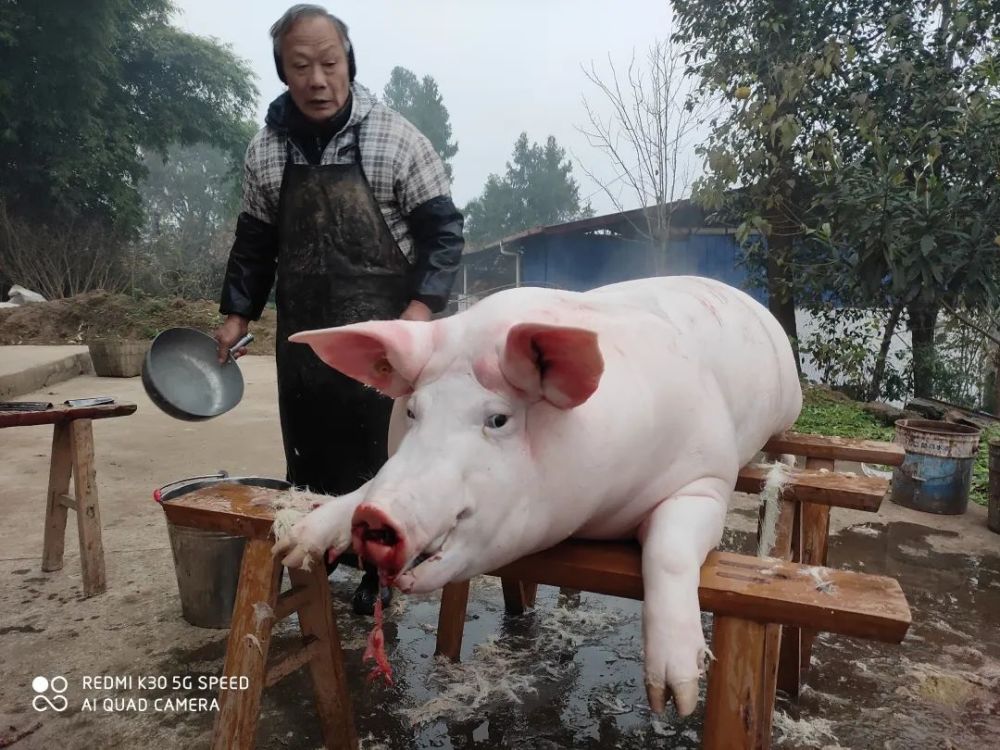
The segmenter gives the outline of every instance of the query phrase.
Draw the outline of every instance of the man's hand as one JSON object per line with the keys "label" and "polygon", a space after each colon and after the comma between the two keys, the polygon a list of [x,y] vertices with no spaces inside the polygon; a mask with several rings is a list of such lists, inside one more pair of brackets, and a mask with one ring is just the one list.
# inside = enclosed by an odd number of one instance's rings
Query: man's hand
{"label": "man's hand", "polygon": [[[229,314],[224,322],[214,333],[214,337],[218,343],[218,361],[223,365],[227,360],[230,347],[246,334],[248,330],[248,319],[236,314]],[[244,346],[233,354],[234,358],[238,358],[246,354],[247,350]]]}
{"label": "man's hand", "polygon": [[417,300],[412,300],[400,316],[401,320],[422,321],[430,321],[432,313],[429,307],[423,303]]}

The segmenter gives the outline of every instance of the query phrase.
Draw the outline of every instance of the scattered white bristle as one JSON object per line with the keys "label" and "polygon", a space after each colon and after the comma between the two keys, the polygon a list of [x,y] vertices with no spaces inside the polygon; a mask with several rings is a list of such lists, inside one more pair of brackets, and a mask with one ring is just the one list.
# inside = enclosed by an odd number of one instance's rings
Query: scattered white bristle
{"label": "scattered white bristle", "polygon": [[306,514],[316,506],[321,505],[332,499],[332,496],[315,493],[298,489],[294,487],[277,494],[269,490],[251,500],[251,505],[267,506],[276,511],[287,509],[299,510]]}
{"label": "scattered white bristle", "polygon": [[[414,726],[443,718],[460,721],[484,714],[491,705],[498,703],[521,703],[527,694],[537,692],[536,684],[565,678],[567,672],[576,668],[573,659],[565,660],[565,655],[575,653],[581,645],[600,639],[603,633],[617,626],[624,619],[621,612],[595,607],[536,609],[541,629],[534,648],[516,648],[491,640],[476,647],[471,659],[457,663],[439,659],[430,675],[427,687],[434,697],[418,706],[404,708],[399,712]],[[605,707],[624,713],[627,707],[610,695]]]}
{"label": "scattered white bristle", "polygon": [[768,557],[775,543],[777,534],[777,525],[780,509],[780,498],[782,490],[789,480],[790,473],[788,465],[781,461],[776,461],[770,466],[764,486],[760,492],[760,496],[763,507],[763,516],[757,552],[758,557]]}
{"label": "scattered white bristle", "polygon": [[809,575],[815,583],[815,589],[824,593],[833,593],[835,586],[833,582],[827,578],[827,569],[821,567],[813,566],[801,571],[801,575]]}
{"label": "scattered white bristle", "polygon": [[266,620],[274,618],[274,612],[268,603],[260,601],[253,604],[255,626],[260,627]]}
{"label": "scattered white bristle", "polygon": [[832,721],[820,718],[795,720],[778,708],[773,715],[774,728],[777,732],[777,743],[788,743],[799,746],[812,747],[822,747],[829,740],[837,741],[833,731]]}
{"label": "scattered white bristle", "polygon": [[301,565],[301,569],[305,572],[311,572],[311,569],[314,562],[313,558],[310,554],[306,554],[303,559]]}
{"label": "scattered white bristle", "polygon": [[498,701],[521,702],[522,696],[536,692],[532,676],[518,673],[513,667],[521,656],[492,640],[475,648],[472,659],[466,662],[453,663],[440,658],[431,675],[432,689],[437,688],[437,696],[415,708],[401,710],[401,714],[414,726],[446,717],[453,720],[462,720],[481,714],[484,707]]}
{"label": "scattered white bristle", "polygon": [[249,642],[249,644],[255,647],[263,657],[263,652],[261,644],[259,639],[253,634],[247,634],[243,637]]}
{"label": "scattered white bristle", "polygon": [[278,543],[286,536],[290,534],[293,528],[301,518],[305,516],[307,511],[289,508],[284,508],[276,511],[272,528],[272,533]]}

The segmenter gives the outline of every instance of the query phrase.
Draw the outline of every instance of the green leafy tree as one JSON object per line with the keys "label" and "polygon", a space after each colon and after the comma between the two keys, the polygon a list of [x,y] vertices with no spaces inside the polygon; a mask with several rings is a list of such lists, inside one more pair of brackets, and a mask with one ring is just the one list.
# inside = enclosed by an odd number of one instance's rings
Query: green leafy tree
{"label": "green leafy tree", "polygon": [[169,144],[207,142],[235,155],[245,149],[248,122],[257,96],[250,67],[219,42],[187,34],[169,24],[173,8],[169,0],[94,0],[84,3],[73,0],[9,0],[0,6],[0,168],[3,172],[0,197],[14,216],[43,226],[85,221],[122,234],[134,233],[142,223],[142,206],[138,187],[144,175],[143,150],[165,154]]}
{"label": "green leafy tree", "polygon": [[403,67],[397,66],[391,71],[390,78],[383,91],[383,100],[386,105],[403,115],[424,135],[428,138],[445,165],[449,178],[453,175],[450,161],[458,151],[458,144],[451,141],[452,133],[448,110],[444,105],[435,79],[428,75],[419,80],[413,72]]}
{"label": "green leafy tree", "polygon": [[729,0],[712,4],[701,0],[676,0],[673,6],[678,27],[673,40],[685,46],[689,72],[697,76],[700,98],[720,98],[725,107],[700,151],[707,164],[706,176],[695,185],[695,198],[705,206],[742,223],[740,236],[754,261],[764,268],[770,308],[796,345],[794,251],[796,240],[802,236],[802,214],[810,192],[799,166],[806,146],[803,134],[809,132],[815,116],[813,103],[820,94],[816,73],[838,63],[838,51],[828,45],[829,38],[851,33],[850,23],[837,5],[814,0]]}
{"label": "green leafy tree", "polygon": [[676,0],[677,39],[689,45],[689,67],[700,76],[703,92],[721,94],[731,105],[702,149],[709,171],[695,193],[704,204],[743,220],[741,235],[765,269],[773,309],[789,333],[795,297],[820,308],[830,300],[889,309],[878,359],[872,369],[872,392],[880,391],[890,337],[906,311],[914,343],[913,386],[919,396],[933,391],[934,327],[941,306],[995,304],[996,257],[997,89],[995,28],[1000,20],[998,3],[975,0],[857,0],[848,4],[803,0],[721,2]]}
{"label": "green leafy tree", "polygon": [[531,227],[555,224],[594,215],[590,205],[581,206],[578,184],[572,176],[572,164],[553,136],[549,136],[544,145],[530,144],[526,133],[522,133],[515,143],[512,160],[507,163],[505,175],[490,174],[482,194],[465,206],[466,233],[471,245],[480,247],[508,235]]}
{"label": "green leafy tree", "polygon": [[[830,247],[831,262],[824,267],[827,285],[858,297],[879,300],[893,311],[892,327],[902,311],[906,310],[913,344],[913,390],[918,397],[956,389],[940,375],[949,369],[937,361],[936,326],[940,312],[966,306],[970,311],[995,309],[998,299],[1000,224],[1000,97],[996,29],[1000,21],[1000,7],[996,3],[895,0],[857,21],[870,39],[864,55],[856,55],[833,77],[846,127],[818,132],[814,140],[821,146],[808,163],[816,189],[813,211],[815,236]],[[880,362],[875,374],[880,377],[884,369]],[[877,377],[871,392],[879,391]]]}

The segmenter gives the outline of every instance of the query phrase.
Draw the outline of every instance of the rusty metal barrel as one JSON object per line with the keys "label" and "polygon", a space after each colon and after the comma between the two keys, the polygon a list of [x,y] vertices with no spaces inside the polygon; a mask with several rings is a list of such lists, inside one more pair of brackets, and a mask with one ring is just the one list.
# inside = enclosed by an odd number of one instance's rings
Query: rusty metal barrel
{"label": "rusty metal barrel", "polygon": [[995,438],[989,442],[989,484],[988,507],[988,528],[994,532],[1000,533],[1000,438]]}
{"label": "rusty metal barrel", "polygon": [[904,463],[893,471],[891,499],[896,504],[926,512],[941,514],[963,514],[967,508],[975,460],[979,450],[980,430],[970,426],[933,420],[905,419],[896,421],[896,442],[902,445],[906,452]]}

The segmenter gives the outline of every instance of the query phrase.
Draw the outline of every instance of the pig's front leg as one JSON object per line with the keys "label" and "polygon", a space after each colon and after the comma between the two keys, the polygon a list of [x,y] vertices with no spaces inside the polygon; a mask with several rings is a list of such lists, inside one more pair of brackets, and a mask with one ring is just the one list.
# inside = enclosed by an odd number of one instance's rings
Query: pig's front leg
{"label": "pig's front leg", "polygon": [[663,501],[653,510],[640,529],[639,539],[643,547],[642,567],[644,587],[643,634],[645,657],[645,681],[650,708],[656,713],[662,712],[671,691],[681,717],[690,714],[697,705],[699,681],[707,651],[702,630],[698,592],[700,569],[707,555],[721,540],[730,490],[725,482],[717,479],[702,479],[688,486],[681,492]]}
{"label": "pig's front leg", "polygon": [[322,562],[328,550],[335,556],[347,549],[351,543],[352,517],[355,509],[364,499],[371,482],[369,481],[356,490],[343,496],[333,497],[307,514],[294,525],[289,533],[276,543],[272,549],[273,556],[283,555],[281,562],[286,567],[307,569],[313,563]]}

